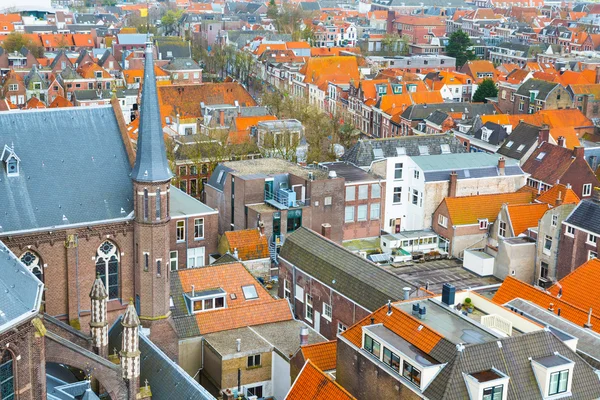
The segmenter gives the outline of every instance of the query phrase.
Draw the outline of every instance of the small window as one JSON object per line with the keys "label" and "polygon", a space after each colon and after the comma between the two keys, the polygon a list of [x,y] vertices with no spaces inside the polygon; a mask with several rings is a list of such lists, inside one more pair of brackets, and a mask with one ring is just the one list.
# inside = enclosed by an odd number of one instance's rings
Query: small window
{"label": "small window", "polygon": [[551,223],[552,227],[556,227],[558,223],[558,215],[554,214],[553,216],[552,214],[552,218]]}
{"label": "small window", "polygon": [[378,203],[372,203],[370,206],[370,220],[379,220],[380,216],[380,204]]}
{"label": "small window", "polygon": [[548,254],[548,256],[551,252],[552,244],[552,237],[548,235],[545,235],[544,242],[544,246],[543,250],[544,254]]}
{"label": "small window", "polygon": [[353,206],[349,206],[345,207],[345,222],[347,223],[354,222],[354,215],[355,207]]}
{"label": "small window", "polygon": [[347,186],[346,189],[346,201],[354,201],[355,199],[356,186]]}
{"label": "small window", "polygon": [[371,198],[380,198],[381,194],[381,186],[380,188],[379,184],[372,184],[371,187]]}
{"label": "small window", "polygon": [[161,192],[160,188],[156,190],[155,210],[155,216],[156,220],[160,220],[161,216]]}
{"label": "small window", "polygon": [[541,152],[536,156],[536,160],[539,161],[540,161],[545,157],[546,153],[545,152]]}
{"label": "small window", "polygon": [[185,220],[180,220],[176,222],[176,240],[179,242],[185,241]]}
{"label": "small window", "polygon": [[388,348],[384,347],[383,354],[383,362],[395,371],[399,373],[400,367],[400,357],[396,354],[390,350]]}
{"label": "small window", "polygon": [[572,226],[567,225],[565,231],[565,235],[568,236],[573,237],[575,233],[575,228]]}
{"label": "small window", "polygon": [[445,216],[441,214],[439,214],[438,219],[438,225],[443,226],[441,227],[447,228],[448,222],[448,218]]}
{"label": "small window", "polygon": [[511,140],[507,142],[506,145],[507,148],[511,148],[514,143],[515,142]]}
{"label": "small window", "polygon": [[403,366],[403,376],[407,379],[412,383],[419,387],[420,387],[421,375],[421,371],[416,368],[406,361],[404,361]]}
{"label": "small window", "polygon": [[402,178],[403,172],[403,163],[395,163],[394,174],[394,179],[399,180],[403,179]]}
{"label": "small window", "polygon": [[502,400],[503,398],[503,389],[504,385],[497,385],[497,386],[486,388],[483,391],[483,396],[482,400]]}
{"label": "small window", "polygon": [[566,392],[567,390],[569,375],[569,370],[562,371],[556,372],[550,374],[550,384],[548,393],[550,396]]}
{"label": "small window", "polygon": [[482,230],[487,229],[488,225],[488,219],[480,219],[479,222],[479,228]]}
{"label": "small window", "polygon": [[393,192],[393,203],[396,204],[401,204],[402,202],[402,187],[394,187]]}
{"label": "small window", "polygon": [[368,199],[368,190],[369,186],[367,185],[360,185],[358,188],[358,199],[361,200]]}
{"label": "small window", "polygon": [[338,321],[337,334],[341,333],[347,330],[347,326],[343,324],[344,323]]}
{"label": "small window", "polygon": [[202,218],[197,218],[195,219],[194,220],[194,239],[196,240],[204,238],[204,219]]}
{"label": "small window", "polygon": [[159,259],[157,260],[156,261],[157,268],[156,272],[159,277],[161,274],[162,262],[163,261]]}
{"label": "small window", "polygon": [[357,208],[357,221],[366,221],[367,219],[367,205],[359,205]]}
{"label": "small window", "polygon": [[287,300],[291,299],[291,283],[289,280],[285,279],[284,280],[284,298],[289,299]]}
{"label": "small window", "polygon": [[596,236],[592,234],[588,234],[587,237],[587,243],[591,245],[596,246],[597,236]]}
{"label": "small window", "polygon": [[178,268],[178,251],[171,251],[170,254],[170,263],[169,263],[171,272],[172,271],[176,271]]}
{"label": "small window", "polygon": [[324,303],[323,304],[323,313],[322,315],[326,320],[331,321],[332,319],[332,308],[330,304]]}
{"label": "small window", "polygon": [[330,196],[328,196],[324,198],[324,205],[327,206],[331,206],[332,204],[332,197]]}
{"label": "small window", "polygon": [[420,171],[416,170],[414,172],[414,179],[419,180],[420,178]]}
{"label": "small window", "polygon": [[261,355],[259,354],[255,354],[257,355],[248,356],[247,361],[247,366],[248,368],[259,367],[261,366]]}
{"label": "small window", "polygon": [[311,295],[307,294],[306,293],[305,306],[305,319],[311,322],[313,321],[313,299]]}
{"label": "small window", "polygon": [[499,222],[499,226],[498,233],[499,237],[504,238],[506,235],[506,222],[502,221]]}
{"label": "small window", "polygon": [[525,147],[526,146],[522,144],[518,146],[517,151],[518,152],[522,152]]}
{"label": "small window", "polygon": [[593,259],[598,258],[598,253],[594,251],[591,251],[591,249],[588,253],[588,260],[589,260]]}
{"label": "small window", "polygon": [[378,358],[380,358],[381,348],[381,347],[380,343],[369,336],[369,335],[365,335],[364,345],[364,349],[372,354]]}
{"label": "small window", "polygon": [[584,184],[583,187],[582,193],[582,197],[590,196],[592,191],[592,184],[587,183],[589,184]]}
{"label": "small window", "polygon": [[242,286],[242,290],[245,298],[247,300],[259,298],[257,293],[256,288],[254,285],[245,285],[247,286]]}

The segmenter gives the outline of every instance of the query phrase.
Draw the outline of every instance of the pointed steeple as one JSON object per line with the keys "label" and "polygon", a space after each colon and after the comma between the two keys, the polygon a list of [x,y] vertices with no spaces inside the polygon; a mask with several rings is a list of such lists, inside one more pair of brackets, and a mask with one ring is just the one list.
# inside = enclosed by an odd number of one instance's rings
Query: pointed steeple
{"label": "pointed steeple", "polygon": [[123,315],[121,323],[123,327],[122,338],[122,345],[120,355],[122,371],[122,377],[130,381],[134,380],[139,377],[140,371],[139,331],[140,322],[132,300],[127,307],[124,315]]}
{"label": "pointed steeple", "polygon": [[102,281],[98,276],[93,284],[90,294],[91,304],[91,318],[89,323],[93,346],[98,355],[106,358],[108,355],[108,330],[107,307],[108,294]]}
{"label": "pointed steeple", "polygon": [[132,179],[138,182],[162,182],[170,180],[173,175],[170,170],[168,163],[163,135],[163,128],[157,94],[156,80],[155,76],[153,58],[153,51],[152,42],[146,44],[145,56],[144,75],[141,101],[139,129],[136,158],[135,164],[132,173]]}

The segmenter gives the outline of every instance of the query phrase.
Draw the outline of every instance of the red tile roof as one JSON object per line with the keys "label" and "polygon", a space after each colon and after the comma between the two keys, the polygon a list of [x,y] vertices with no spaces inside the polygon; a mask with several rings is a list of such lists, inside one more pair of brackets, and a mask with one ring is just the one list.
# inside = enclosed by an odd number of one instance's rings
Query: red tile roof
{"label": "red tile roof", "polygon": [[324,342],[302,346],[301,350],[305,360],[309,360],[313,363],[320,369],[324,371],[336,369],[337,343],[337,339],[332,341]]}
{"label": "red tile roof", "polygon": [[[562,317],[582,327],[587,322],[588,318],[589,307],[581,308],[561,298],[559,298],[549,293],[518,280],[508,275],[494,296],[492,300],[499,304],[505,304],[516,298],[520,298],[534,303],[543,308],[548,309],[552,303],[555,314],[560,308]],[[600,333],[600,318],[595,314],[591,315],[592,330]]]}
{"label": "red tile roof", "polygon": [[337,383],[328,375],[324,373],[310,361],[307,361],[286,396],[286,400],[354,400],[356,399]]}
{"label": "red tile roof", "polygon": [[478,195],[458,197],[446,197],[442,203],[445,203],[449,213],[448,217],[453,225],[462,225],[477,224],[479,219],[488,219],[489,223],[493,223],[496,219],[499,212],[503,204],[521,204],[530,202],[533,198],[532,192],[518,192],[516,193],[490,194],[486,195]]}
{"label": "red tile roof", "polygon": [[577,195],[571,188],[566,186],[562,184],[557,184],[551,188],[540,195],[536,200],[538,202],[550,204],[551,206],[555,206],[559,197],[561,198],[562,204],[579,204],[580,199]]}
{"label": "red tile roof", "polygon": [[241,261],[245,261],[265,258],[269,257],[268,241],[266,235],[261,235],[259,229],[245,229],[247,230],[227,231],[224,234],[229,244],[229,251],[233,253],[236,249],[238,253],[238,259]]}
{"label": "red tile roof", "polygon": [[73,107],[73,104],[65,98],[61,96],[57,96],[54,100],[49,106],[48,108],[56,108],[69,107]]}
{"label": "red tile roof", "polygon": [[31,97],[27,102],[25,106],[25,109],[37,109],[46,108],[45,104],[35,97]]}
{"label": "red tile roof", "polygon": [[538,227],[539,221],[547,210],[548,211],[551,207],[545,203],[535,203],[531,204],[508,204],[507,209],[514,235],[517,236],[525,232],[530,228]]}
{"label": "red tile roof", "polygon": [[557,297],[562,288],[560,299],[584,310],[591,308],[597,312],[600,310],[600,259],[596,258],[588,261],[577,268],[550,288],[549,292]]}

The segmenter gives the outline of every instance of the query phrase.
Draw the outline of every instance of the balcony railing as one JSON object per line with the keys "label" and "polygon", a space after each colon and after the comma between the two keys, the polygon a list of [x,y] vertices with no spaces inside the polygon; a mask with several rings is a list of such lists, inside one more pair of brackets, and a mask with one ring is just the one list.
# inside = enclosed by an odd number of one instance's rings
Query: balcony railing
{"label": "balcony railing", "polygon": [[310,199],[296,199],[296,193],[292,190],[287,191],[287,193],[282,191],[272,191],[265,189],[264,193],[265,197],[265,202],[279,209],[285,209],[301,207],[310,206]]}

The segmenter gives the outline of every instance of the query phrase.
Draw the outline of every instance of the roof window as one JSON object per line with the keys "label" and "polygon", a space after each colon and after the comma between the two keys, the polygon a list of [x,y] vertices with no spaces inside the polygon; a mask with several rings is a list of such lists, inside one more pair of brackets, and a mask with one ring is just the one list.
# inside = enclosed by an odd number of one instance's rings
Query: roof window
{"label": "roof window", "polygon": [[515,142],[511,140],[507,142],[506,145],[507,148],[511,148],[514,143]]}
{"label": "roof window", "polygon": [[532,359],[531,364],[539,389],[544,399],[553,398],[558,396],[563,397],[570,396],[572,383],[573,371],[575,363],[556,352],[554,354],[544,357]]}
{"label": "roof window", "polygon": [[247,300],[255,299],[259,297],[258,296],[256,289],[254,285],[246,285],[241,287],[245,298]]}
{"label": "roof window", "polygon": [[492,367],[491,369],[485,370],[479,372],[463,375],[468,388],[469,398],[472,400],[491,400],[504,399],[508,388],[509,377]]}
{"label": "roof window", "polygon": [[5,145],[0,158],[5,164],[6,173],[8,177],[13,177],[19,175],[20,165],[20,160],[14,151],[14,145],[11,147]]}
{"label": "roof window", "polygon": [[429,155],[429,150],[428,146],[424,145],[420,145],[418,146],[420,155]]}
{"label": "roof window", "polygon": [[546,153],[545,152],[541,152],[536,156],[536,160],[539,161],[540,161],[545,157]]}

